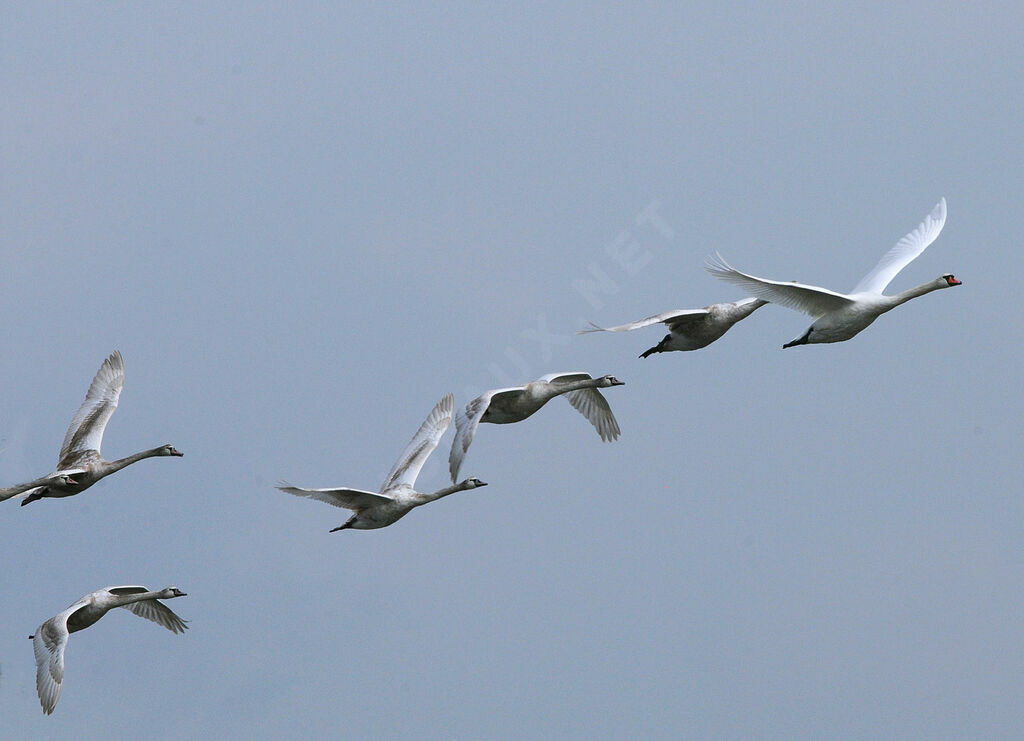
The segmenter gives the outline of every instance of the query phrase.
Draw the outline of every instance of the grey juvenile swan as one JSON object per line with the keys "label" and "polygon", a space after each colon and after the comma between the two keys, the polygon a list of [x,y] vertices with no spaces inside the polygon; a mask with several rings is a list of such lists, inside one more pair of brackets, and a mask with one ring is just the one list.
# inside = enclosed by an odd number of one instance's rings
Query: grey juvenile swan
{"label": "grey juvenile swan", "polygon": [[64,654],[70,633],[82,630],[94,624],[112,608],[123,607],[139,616],[155,622],[176,634],[184,631],[187,627],[182,619],[158,600],[186,596],[184,592],[172,586],[159,591],[149,591],[145,586],[110,586],[85,595],[63,611],[46,621],[31,635],[37,667],[37,691],[44,714],[52,714],[61,694],[64,675]]}
{"label": "grey juvenile swan", "polygon": [[849,294],[837,293],[824,288],[792,282],[773,281],[746,274],[734,269],[719,254],[716,260],[709,260],[707,268],[715,277],[741,286],[758,297],[811,315],[815,320],[803,335],[785,344],[783,348],[812,343],[830,343],[848,340],[867,327],[882,314],[911,299],[939,289],[962,285],[952,274],[946,273],[931,281],[891,296],[883,295],[882,291],[898,273],[925,250],[940,234],[946,219],[946,202],[944,197],[916,229],[899,240]]}
{"label": "grey juvenile swan", "polygon": [[594,426],[603,441],[617,440],[620,429],[607,401],[598,389],[625,384],[609,374],[596,379],[582,372],[548,374],[523,386],[490,390],[470,402],[456,416],[456,434],[449,457],[449,467],[452,480],[456,480],[458,472],[480,422],[503,424],[519,422],[531,416],[553,398],[564,394],[571,405],[587,418]]}
{"label": "grey juvenile swan", "polygon": [[639,357],[646,358],[652,354],[673,351],[689,351],[703,348],[723,336],[734,324],[743,319],[768,302],[762,299],[750,297],[736,302],[716,303],[700,309],[685,309],[666,312],[630,323],[606,328],[592,323],[590,328],[579,330],[576,334],[582,334],[601,331],[608,332],[619,332],[630,331],[658,323],[665,324],[670,331],[659,344],[643,352]]}
{"label": "grey juvenile swan", "polygon": [[413,489],[418,474],[451,422],[454,408],[454,398],[449,392],[438,402],[412,439],[384,481],[379,493],[349,488],[312,489],[292,486],[282,481],[277,488],[291,494],[315,499],[339,507],[350,509],[355,513],[341,526],[333,528],[330,532],[346,529],[377,529],[393,524],[414,508],[456,492],[486,486],[485,482],[472,477],[452,486],[430,493],[421,493]]}
{"label": "grey juvenile swan", "polygon": [[118,403],[124,380],[124,365],[120,351],[115,351],[103,363],[94,378],[84,401],[74,416],[68,429],[60,453],[56,471],[48,476],[5,489],[0,489],[0,501],[27,492],[20,505],[44,498],[72,496],[83,491],[104,477],[142,459],[157,456],[183,456],[180,451],[168,444],[113,461],[104,460],[99,452],[105,428]]}

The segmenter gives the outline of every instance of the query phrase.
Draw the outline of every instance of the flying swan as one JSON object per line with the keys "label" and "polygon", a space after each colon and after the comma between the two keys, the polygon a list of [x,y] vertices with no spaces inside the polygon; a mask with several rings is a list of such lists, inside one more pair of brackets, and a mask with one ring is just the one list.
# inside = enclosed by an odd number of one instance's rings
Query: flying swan
{"label": "flying swan", "polygon": [[472,477],[452,486],[430,493],[422,493],[414,490],[415,481],[426,460],[437,446],[452,419],[454,408],[454,397],[449,392],[438,402],[412,439],[384,481],[379,493],[349,488],[312,489],[293,486],[283,481],[277,488],[293,495],[311,498],[336,506],[353,510],[354,514],[341,526],[333,528],[330,532],[346,529],[377,529],[393,524],[414,508],[456,492],[486,486],[485,482]]}
{"label": "flying swan", "polygon": [[174,586],[158,591],[149,591],[145,586],[111,586],[85,595],[66,609],[46,621],[31,635],[37,668],[37,691],[44,714],[52,714],[61,694],[64,676],[64,654],[70,634],[90,627],[105,615],[111,608],[124,607],[136,615],[155,622],[176,634],[184,631],[187,627],[185,621],[159,601],[187,595]]}
{"label": "flying swan", "polygon": [[815,320],[803,335],[785,344],[783,348],[806,344],[840,342],[852,338],[884,313],[907,301],[935,290],[962,285],[951,273],[944,274],[934,280],[891,296],[881,293],[898,273],[925,250],[940,234],[946,219],[946,202],[944,197],[917,228],[899,240],[849,294],[837,293],[824,288],[792,282],[775,281],[749,275],[734,269],[718,254],[717,259],[709,258],[706,268],[716,278],[739,285],[759,298],[809,314]]}
{"label": "flying swan", "polygon": [[73,496],[88,488],[104,477],[142,459],[157,456],[183,456],[180,451],[168,444],[113,461],[103,460],[100,450],[105,427],[117,407],[124,380],[124,365],[120,351],[115,351],[103,363],[93,379],[84,402],[74,416],[68,429],[60,453],[56,471],[43,478],[0,490],[0,502],[22,493],[27,493],[21,505],[44,498]]}
{"label": "flying swan", "polygon": [[734,324],[743,319],[768,302],[758,298],[747,298],[736,302],[718,303],[699,309],[684,309],[666,312],[630,323],[607,328],[591,323],[591,327],[580,330],[576,334],[599,332],[619,332],[630,331],[658,323],[667,325],[669,332],[659,344],[643,352],[639,357],[646,358],[652,354],[673,351],[689,351],[703,348],[723,336]]}
{"label": "flying swan", "polygon": [[596,379],[583,372],[549,374],[523,386],[490,390],[470,402],[456,416],[456,435],[449,455],[449,465],[452,482],[456,480],[458,472],[480,422],[503,424],[519,422],[531,416],[553,398],[564,394],[571,405],[587,418],[596,429],[602,440],[609,441],[617,439],[620,429],[607,401],[598,389],[625,384],[609,374]]}

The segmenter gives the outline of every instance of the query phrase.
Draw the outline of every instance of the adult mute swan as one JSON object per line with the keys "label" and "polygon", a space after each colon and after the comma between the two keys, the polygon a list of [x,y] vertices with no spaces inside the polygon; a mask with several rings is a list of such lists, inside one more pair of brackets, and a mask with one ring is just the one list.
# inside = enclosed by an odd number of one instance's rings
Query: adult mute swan
{"label": "adult mute swan", "polygon": [[415,481],[426,460],[437,446],[441,437],[451,423],[454,407],[454,397],[449,393],[440,400],[420,427],[384,481],[379,493],[349,488],[312,489],[293,486],[283,481],[277,488],[293,495],[311,498],[339,507],[350,509],[355,513],[341,526],[333,528],[330,532],[346,529],[377,529],[393,524],[414,508],[456,492],[486,486],[485,482],[472,477],[452,486],[430,493],[422,493],[414,490]]}
{"label": "adult mute swan", "polygon": [[689,351],[703,348],[723,336],[734,324],[743,319],[768,302],[758,298],[747,298],[740,301],[729,303],[716,303],[700,309],[685,309],[666,312],[627,324],[605,328],[592,323],[590,328],[579,330],[576,334],[582,334],[601,331],[608,332],[620,332],[629,331],[659,323],[667,325],[669,332],[659,344],[643,352],[639,357],[645,358],[652,354],[673,351]]}
{"label": "adult mute swan", "polygon": [[46,621],[31,635],[37,667],[37,691],[44,714],[51,714],[61,694],[64,675],[64,654],[70,633],[82,630],[94,624],[113,608],[124,607],[136,615],[155,622],[176,634],[184,631],[187,627],[182,619],[158,600],[186,596],[184,592],[172,586],[159,591],[149,591],[145,586],[110,586],[85,595],[66,609]]}
{"label": "adult mute swan", "polygon": [[596,379],[582,372],[548,374],[523,386],[490,390],[470,402],[456,416],[456,434],[449,457],[449,465],[452,482],[456,480],[458,472],[480,422],[500,424],[516,423],[528,418],[556,396],[565,395],[568,402],[592,423],[603,441],[617,440],[620,429],[607,401],[598,389],[625,384],[609,374]]}
{"label": "adult mute swan", "polygon": [[898,273],[919,255],[939,236],[946,219],[946,202],[944,197],[917,228],[899,240],[849,294],[838,293],[816,286],[764,279],[743,273],[731,267],[721,256],[708,260],[707,269],[715,277],[741,286],[758,297],[811,315],[815,320],[803,335],[783,345],[783,349],[804,344],[838,342],[850,339],[868,326],[882,314],[911,299],[935,290],[962,285],[951,273],[944,274],[934,280],[891,296],[881,294],[885,288]]}
{"label": "adult mute swan", "polygon": [[171,445],[165,445],[112,461],[103,460],[100,449],[105,428],[117,406],[124,380],[124,365],[120,351],[115,351],[103,363],[94,378],[83,403],[74,416],[68,429],[59,456],[57,471],[43,478],[0,490],[0,501],[27,492],[27,496],[21,501],[21,505],[43,498],[65,497],[80,493],[104,477],[142,459],[157,456],[182,456],[183,454]]}

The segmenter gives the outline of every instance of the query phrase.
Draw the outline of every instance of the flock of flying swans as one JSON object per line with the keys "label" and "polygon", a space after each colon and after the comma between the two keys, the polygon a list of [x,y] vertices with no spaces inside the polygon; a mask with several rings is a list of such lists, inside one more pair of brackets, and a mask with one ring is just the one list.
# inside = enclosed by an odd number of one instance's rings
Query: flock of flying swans
{"label": "flock of flying swans", "polygon": [[[509,424],[525,420],[556,396],[562,396],[592,424],[603,441],[616,440],[621,430],[601,389],[625,384],[609,374],[596,379],[584,372],[549,374],[522,386],[490,390],[478,396],[456,414],[454,398],[449,392],[437,403],[396,462],[378,492],[348,488],[301,488],[281,481],[277,488],[287,493],[313,499],[354,511],[344,524],[331,530],[381,528],[393,524],[414,508],[457,492],[488,485],[474,476],[455,482],[479,423]],[[768,280],[734,270],[720,255],[709,259],[705,268],[715,277],[744,287],[755,295],[734,303],[713,304],[702,309],[670,311],[628,324],[605,328],[593,325],[579,333],[629,331],[662,322],[670,330],[660,343],[640,355],[701,349],[724,335],[733,325],[767,303],[776,303],[809,314],[814,320],[805,333],[782,347],[843,341],[854,337],[882,314],[911,299],[939,289],[962,284],[949,272],[934,280],[890,297],[882,293],[891,280],[937,238],[947,218],[944,197],[916,229],[903,237],[847,295],[803,283]],[[103,362],[66,433],[55,473],[1,490],[0,501],[21,495],[23,505],[40,499],[74,496],[104,477],[146,457],[184,455],[169,444],[109,462],[99,454],[104,430],[117,405],[124,380],[124,363],[117,350]],[[91,626],[111,609],[121,606],[178,634],[187,628],[186,622],[159,601],[187,595],[173,586],[154,592],[142,586],[111,586],[88,594],[45,622],[32,634],[37,671],[37,691],[44,714],[52,713],[63,689],[64,653],[70,634]],[[414,490],[417,476],[455,417],[456,433],[448,458],[452,485],[428,494]]]}

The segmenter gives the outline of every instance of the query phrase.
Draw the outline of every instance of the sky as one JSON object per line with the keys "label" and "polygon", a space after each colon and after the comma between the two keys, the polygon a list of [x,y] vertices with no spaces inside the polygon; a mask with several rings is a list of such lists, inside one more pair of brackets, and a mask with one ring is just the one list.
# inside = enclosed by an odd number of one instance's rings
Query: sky
{"label": "sky", "polygon": [[[1017,3],[828,3],[504,4],[4,3],[0,12],[0,305],[0,486],[50,473],[66,429],[102,359],[120,349],[127,381],[102,445],[108,459],[171,442],[185,457],[143,461],[66,500],[0,503],[0,720],[5,738],[67,738],[283,738],[1019,738],[1024,732],[1022,361],[1019,291],[1024,112],[1024,13]],[[481,425],[461,471],[490,484],[420,508],[386,530],[332,532],[350,513],[276,491],[275,482],[375,489],[436,401],[450,390],[460,405],[487,389],[524,383],[554,370],[614,374],[627,385],[605,391],[623,432],[610,444],[559,398],[520,425]],[[620,334],[574,334],[592,320],[604,326],[744,296],[702,269],[715,250],[745,272],[847,291],[943,197],[950,215],[940,238],[889,285],[894,293],[952,271],[964,285],[907,303],[846,343],[780,349],[811,322],[785,307],[765,306],[707,349],[636,358],[665,334],[661,326]],[[191,627],[179,636],[119,609],[69,641],[63,695],[52,717],[40,713],[29,633],[84,594],[112,584],[176,585],[189,595],[168,603]],[[417,481],[424,491],[445,486],[450,430]]]}

